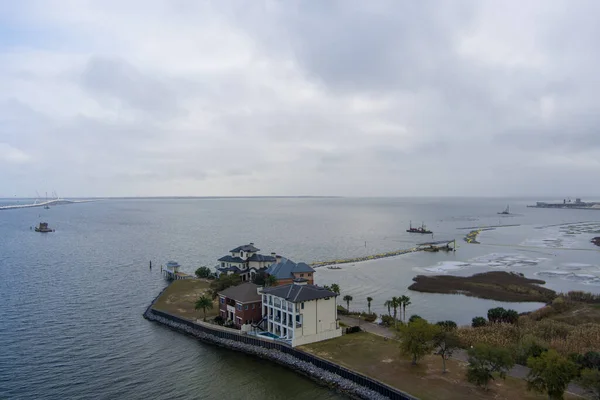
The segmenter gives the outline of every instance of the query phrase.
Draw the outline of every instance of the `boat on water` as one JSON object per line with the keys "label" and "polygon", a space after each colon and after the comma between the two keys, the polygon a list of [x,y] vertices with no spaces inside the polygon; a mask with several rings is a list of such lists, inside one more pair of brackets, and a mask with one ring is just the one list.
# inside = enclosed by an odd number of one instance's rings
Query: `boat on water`
{"label": "boat on water", "polygon": [[54,232],[54,229],[52,229],[48,227],[48,223],[44,222],[40,222],[39,224],[40,225],[35,227],[35,231],[38,232],[45,233]]}
{"label": "boat on water", "polygon": [[49,209],[51,208],[47,205],[43,207],[45,208],[43,209]]}
{"label": "boat on water", "polygon": [[428,234],[432,234],[433,232],[427,229],[423,222],[421,227],[412,227],[412,222],[411,220],[409,229],[407,229],[407,232],[412,233]]}
{"label": "boat on water", "polygon": [[329,269],[338,270],[342,268],[338,266],[337,266],[328,266],[327,269]]}
{"label": "boat on water", "polygon": [[510,215],[509,209],[509,205],[507,205],[506,209],[501,212],[498,212],[499,215]]}

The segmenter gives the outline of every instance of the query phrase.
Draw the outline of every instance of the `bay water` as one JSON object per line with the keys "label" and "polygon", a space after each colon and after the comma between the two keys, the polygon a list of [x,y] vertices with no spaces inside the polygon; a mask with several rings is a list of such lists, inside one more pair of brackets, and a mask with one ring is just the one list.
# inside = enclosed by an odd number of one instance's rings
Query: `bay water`
{"label": "bay water", "polygon": [[[386,311],[383,304],[389,297],[405,294],[412,298],[406,314],[417,314],[431,321],[450,319],[462,324],[498,305],[526,312],[541,306],[536,303],[504,303],[455,295],[426,294],[407,291],[415,274],[444,274],[465,275],[492,270],[514,271],[545,280],[547,286],[557,291],[578,290],[600,292],[600,251],[588,240],[600,234],[600,211],[525,208],[536,199],[412,198],[212,198],[162,199],[118,199],[51,207],[0,211],[0,399],[224,399],[336,399],[341,397],[286,369],[245,355],[204,344],[141,318],[149,302],[168,284],[160,275],[160,265],[176,259],[189,274],[202,265],[214,266],[217,259],[236,246],[253,242],[265,254],[275,252],[292,260],[310,262],[361,256],[412,247],[419,242],[432,240],[431,235],[416,235],[405,232],[411,220],[414,226],[423,222],[434,232],[433,240],[457,240],[458,251],[433,253],[420,252],[384,259],[341,265],[341,269],[317,268],[316,284],[339,283],[342,295],[352,295],[351,309],[367,310],[366,297],[373,297],[372,309],[380,314]],[[504,225],[479,235],[480,244],[466,244],[462,239],[472,226]],[[34,232],[31,228],[43,220],[57,231],[46,235]],[[512,216],[497,215],[510,203]],[[15,203],[11,200],[0,200],[0,205]]]}

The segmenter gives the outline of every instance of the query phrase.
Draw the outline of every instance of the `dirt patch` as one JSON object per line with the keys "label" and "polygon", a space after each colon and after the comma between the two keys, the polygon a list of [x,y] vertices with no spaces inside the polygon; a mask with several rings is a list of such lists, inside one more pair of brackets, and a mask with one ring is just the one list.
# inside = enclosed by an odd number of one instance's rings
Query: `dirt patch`
{"label": "dirt patch", "polygon": [[538,286],[546,282],[538,279],[530,279],[518,274],[501,271],[493,271],[466,277],[444,275],[432,276],[419,275],[413,278],[414,283],[410,286],[408,290],[430,293],[457,294],[493,300],[512,302],[549,302],[557,296],[553,290]]}

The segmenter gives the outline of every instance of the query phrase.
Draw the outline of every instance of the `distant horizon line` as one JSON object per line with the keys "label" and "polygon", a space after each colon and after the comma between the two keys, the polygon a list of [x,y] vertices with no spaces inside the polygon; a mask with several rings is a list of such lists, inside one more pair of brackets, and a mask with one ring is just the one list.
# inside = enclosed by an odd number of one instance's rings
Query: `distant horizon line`
{"label": "distant horizon line", "polygon": [[[540,195],[534,196],[530,195],[524,196],[515,195],[505,196],[473,195],[466,196],[452,195],[437,195],[389,196],[351,196],[329,195],[263,195],[247,196],[241,195],[239,196],[72,196],[60,197],[60,199],[98,199],[96,200],[109,199],[123,200],[130,199],[254,199],[277,198],[283,199],[287,198],[291,199],[296,198],[312,198],[319,199],[336,198],[377,199],[420,198],[434,199],[437,198],[464,198],[475,199],[479,198],[486,199],[521,199],[525,200],[536,199],[569,199],[574,200],[579,197],[584,201],[589,201],[596,197],[600,198],[600,196],[582,196],[570,197],[551,195]],[[21,200],[40,199],[37,197],[15,197],[0,197],[0,200]]]}

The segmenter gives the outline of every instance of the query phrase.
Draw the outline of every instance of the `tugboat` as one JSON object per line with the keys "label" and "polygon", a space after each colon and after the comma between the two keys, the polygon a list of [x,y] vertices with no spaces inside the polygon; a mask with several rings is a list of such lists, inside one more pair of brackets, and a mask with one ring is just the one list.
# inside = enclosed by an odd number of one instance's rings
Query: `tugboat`
{"label": "tugboat", "polygon": [[509,209],[509,205],[507,205],[506,209],[504,211],[500,212],[497,213],[500,215],[510,215]]}
{"label": "tugboat", "polygon": [[432,234],[433,232],[427,229],[426,228],[423,222],[422,225],[423,226],[415,228],[413,227],[412,226],[412,222],[411,220],[409,229],[407,229],[407,232],[412,233],[428,234]]}
{"label": "tugboat", "polygon": [[54,232],[54,229],[50,229],[48,226],[48,223],[44,222],[40,222],[39,226],[35,227],[35,231],[38,232],[45,233]]}

